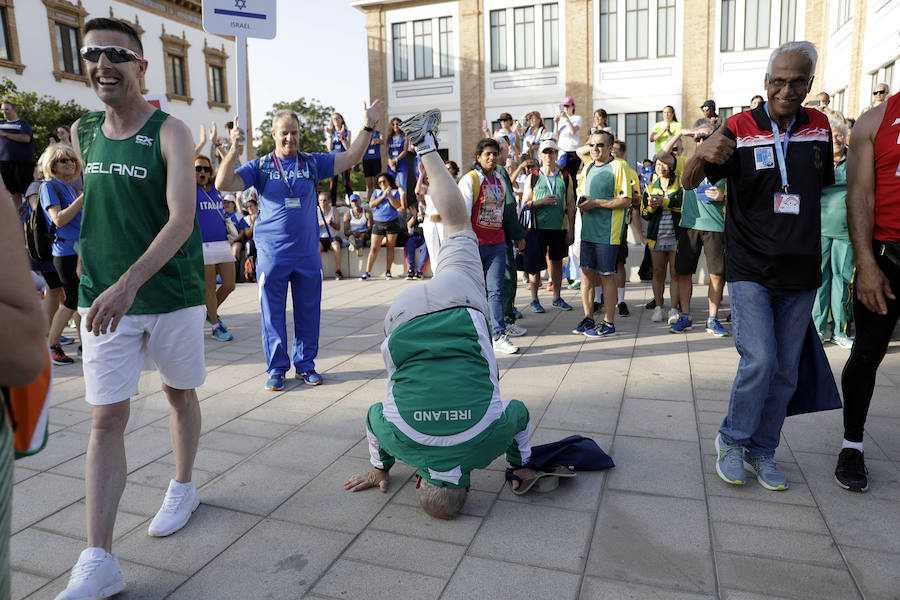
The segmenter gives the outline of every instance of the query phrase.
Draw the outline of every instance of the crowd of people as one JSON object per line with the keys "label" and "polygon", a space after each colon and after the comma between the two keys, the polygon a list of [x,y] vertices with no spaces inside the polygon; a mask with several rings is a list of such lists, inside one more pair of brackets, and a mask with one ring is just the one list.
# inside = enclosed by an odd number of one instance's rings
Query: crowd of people
{"label": "crowd of people", "polygon": [[[465,503],[470,473],[506,452],[514,488],[531,477],[528,409],[521,402],[500,399],[496,354],[521,351],[511,339],[526,335],[514,298],[521,282],[530,292],[529,311],[540,315],[544,271],[552,309],[574,311],[562,296],[563,285],[580,290],[582,314],[571,333],[597,339],[616,335],[616,319],[630,316],[625,290],[628,231],[644,244],[654,297],[645,307],[675,335],[693,328],[692,281],[703,252],[709,276],[705,330],[718,338],[733,335],[741,359],[717,439],[716,472],[728,484],[743,485],[748,471],[768,490],[787,490],[790,484],[774,459],[788,402],[795,392],[807,328],[852,350],[842,377],[845,430],[834,478],[845,489],[861,492],[869,488],[863,453],[863,431],[876,373],[900,313],[900,182],[898,178],[900,99],[879,85],[873,106],[853,122],[828,108],[827,94],[806,108],[818,54],[809,42],[789,42],[771,53],[765,80],[766,97],[754,98],[748,111],[721,119],[711,99],[699,107],[704,116],[687,129],[668,105],[652,131],[656,154],[632,166],[601,108],[586,129],[571,96],[562,99],[549,126],[536,110],[517,122],[506,112],[471,150],[468,170],[439,157],[440,111],[389,120],[387,136],[375,129],[387,119],[383,101],[367,104],[356,136],[337,112],[326,129],[328,153],[301,151],[299,118],[291,111],[278,111],[272,121],[273,152],[242,164],[245,134],[236,118],[226,125],[227,138],[203,127],[198,145],[182,122],[140,100],[140,80],[147,67],[138,34],[127,23],[99,17],[84,24],[82,54],[90,84],[105,109],[84,115],[40,156],[36,180],[26,153],[33,141],[30,127],[5,100],[0,125],[0,174],[25,227],[33,281],[43,292],[42,326],[55,364],[74,362],[63,350],[66,323],[76,320],[92,426],[86,460],[87,542],[59,599],[106,597],[124,589],[124,578],[111,548],[114,519],[126,476],[124,434],[145,355],[156,363],[168,403],[176,472],[147,533],[165,537],[183,528],[200,501],[191,477],[202,423],[196,388],[205,382],[203,314],[215,341],[234,339],[219,314],[242,270],[258,282],[267,390],[282,391],[292,366],[299,381],[315,387],[325,382],[316,369],[323,283],[322,258],[331,253],[339,280],[344,243],[367,265],[361,279],[368,281],[383,247],[389,280],[396,246],[403,246],[408,279],[422,279],[430,264],[434,277],[399,294],[386,315],[384,353],[390,386],[386,401],[373,405],[364,419],[373,470],[349,478],[344,489],[388,488],[390,466],[400,457],[418,470],[421,506],[434,517],[451,518]],[[365,198],[351,189],[349,170],[361,162],[366,180]],[[732,332],[718,318],[726,281],[730,295]],[[288,285],[293,309],[293,340],[287,336]],[[339,183],[344,183],[349,207],[339,211]],[[694,140],[690,158],[684,140]]]}

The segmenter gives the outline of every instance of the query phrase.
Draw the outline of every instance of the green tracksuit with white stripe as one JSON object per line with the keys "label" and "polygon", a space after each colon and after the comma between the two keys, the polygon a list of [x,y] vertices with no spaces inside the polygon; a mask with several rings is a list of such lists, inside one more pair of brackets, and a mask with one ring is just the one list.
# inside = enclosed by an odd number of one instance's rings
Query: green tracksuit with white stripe
{"label": "green tracksuit with white stripe", "polygon": [[491,334],[484,313],[470,306],[452,306],[438,311],[416,316],[394,328],[381,346],[388,372],[388,389],[386,401],[371,406],[367,416],[367,433],[371,462],[376,468],[389,469],[397,457],[417,469],[417,474],[434,484],[452,487],[469,486],[471,470],[485,467],[505,451],[510,465],[520,466],[530,458],[528,409],[518,400],[503,401],[500,397],[497,363],[493,353]]}

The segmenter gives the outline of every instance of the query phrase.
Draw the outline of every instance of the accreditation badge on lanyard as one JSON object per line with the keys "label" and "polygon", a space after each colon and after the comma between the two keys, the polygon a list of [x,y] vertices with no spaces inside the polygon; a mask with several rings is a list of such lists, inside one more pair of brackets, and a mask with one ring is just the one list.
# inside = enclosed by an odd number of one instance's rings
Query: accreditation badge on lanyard
{"label": "accreditation badge on lanyard", "polygon": [[782,192],[774,194],[774,213],[779,214],[799,215],[801,198],[799,194],[792,194],[788,192],[788,179],[786,165],[786,154],[789,142],[790,133],[796,121],[796,114],[787,128],[783,141],[781,138],[778,125],[769,115],[768,102],[764,107],[766,112],[769,117],[773,133],[776,161],[779,169],[782,185]]}
{"label": "accreditation badge on lanyard", "polygon": [[[556,196],[555,189],[558,182],[557,177],[557,172],[554,172],[552,179],[546,175],[546,173],[541,169],[540,174],[546,183],[551,195]],[[558,196],[556,204],[560,203]]]}
{"label": "accreditation badge on lanyard", "polygon": [[299,180],[300,174],[300,154],[297,155],[297,163],[294,169],[294,178],[292,182],[288,181],[282,169],[278,158],[274,151],[272,155],[278,172],[280,176],[281,180],[288,191],[288,195],[284,199],[284,204],[286,209],[301,209],[301,203],[300,198],[294,193],[294,184]]}

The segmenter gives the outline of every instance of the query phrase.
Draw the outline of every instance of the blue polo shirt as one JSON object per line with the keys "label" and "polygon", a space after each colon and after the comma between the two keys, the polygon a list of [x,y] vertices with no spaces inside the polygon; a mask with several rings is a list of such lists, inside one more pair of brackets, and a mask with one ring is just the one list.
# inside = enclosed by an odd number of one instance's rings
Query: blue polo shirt
{"label": "blue polo shirt", "polygon": [[378,130],[374,130],[372,136],[371,141],[365,153],[364,158],[368,159],[375,158],[380,158],[381,142],[382,144],[381,132]]}
{"label": "blue polo shirt", "polygon": [[[254,186],[259,194],[259,216],[254,227],[254,241],[260,251],[267,254],[296,258],[319,258],[319,241],[317,211],[317,184],[319,180],[332,178],[334,171],[334,154],[301,153],[293,158],[278,158],[277,165],[271,154],[266,157],[255,159],[240,166],[236,171],[241,177],[246,187]],[[298,198],[299,206],[286,206],[286,198]]]}

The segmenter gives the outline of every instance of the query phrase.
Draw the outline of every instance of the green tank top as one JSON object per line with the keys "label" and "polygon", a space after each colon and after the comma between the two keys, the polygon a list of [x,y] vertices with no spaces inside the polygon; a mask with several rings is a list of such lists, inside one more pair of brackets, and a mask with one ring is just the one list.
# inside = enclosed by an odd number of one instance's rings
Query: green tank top
{"label": "green tank top", "polygon": [[550,177],[542,172],[537,175],[533,187],[533,199],[538,200],[552,194],[556,196],[557,200],[555,205],[542,207],[535,209],[537,229],[567,230],[567,220],[565,216],[566,181],[562,170],[558,168],[555,177]]}
{"label": "green tank top", "polygon": [[[87,307],[142,256],[169,218],[166,194],[167,173],[159,142],[160,129],[168,114],[157,110],[134,136],[121,140],[112,140],[105,137],[101,128],[105,118],[105,112],[89,113],[80,119],[78,132],[84,166],[84,203],[80,239],[81,257],[83,268],[79,291],[79,306]],[[205,299],[204,270],[200,232],[195,215],[193,233],[169,261],[139,289],[128,314],[159,314],[203,304]]]}

